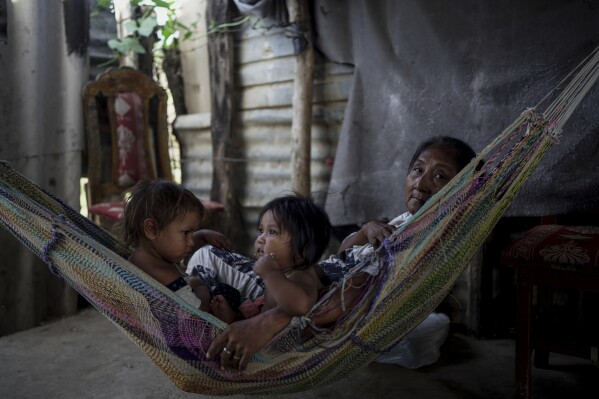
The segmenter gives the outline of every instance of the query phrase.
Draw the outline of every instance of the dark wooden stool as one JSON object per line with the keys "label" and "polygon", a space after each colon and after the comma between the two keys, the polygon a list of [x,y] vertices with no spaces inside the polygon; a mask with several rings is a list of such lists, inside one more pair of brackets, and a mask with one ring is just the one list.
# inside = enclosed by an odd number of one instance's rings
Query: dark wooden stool
{"label": "dark wooden stool", "polygon": [[584,349],[579,344],[577,348],[555,347],[548,341],[550,331],[540,331],[539,325],[533,327],[533,287],[537,286],[536,308],[546,315],[551,313],[554,290],[599,291],[599,226],[566,226],[554,225],[539,225],[529,230],[502,251],[501,260],[503,264],[516,269],[517,287],[517,309],[516,368],[516,398],[529,398],[531,394],[531,370],[530,361],[534,342],[535,356],[535,366],[547,366],[549,352],[564,353],[569,355],[582,356],[597,361],[597,349],[599,337],[595,337],[594,342],[587,342]]}

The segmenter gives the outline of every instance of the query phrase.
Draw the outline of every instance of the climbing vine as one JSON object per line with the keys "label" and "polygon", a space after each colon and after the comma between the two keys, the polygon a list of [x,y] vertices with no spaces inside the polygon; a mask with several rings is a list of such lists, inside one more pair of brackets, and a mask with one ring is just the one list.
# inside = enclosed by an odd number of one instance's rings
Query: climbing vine
{"label": "climbing vine", "polygon": [[[176,12],[179,7],[180,0],[130,0],[131,7],[134,11],[132,19],[124,22],[125,33],[123,37],[109,40],[107,44],[116,53],[116,57],[132,53],[145,54],[147,50],[142,43],[144,39],[157,36],[157,40],[154,46],[155,50],[167,50],[177,46],[178,40],[190,40],[196,35],[197,22],[189,26],[185,25],[178,21]],[[234,21],[219,23],[211,21],[207,29],[207,35],[228,30],[251,21],[250,16],[244,16]],[[114,11],[114,0],[97,0],[97,6],[93,13],[108,9]]]}
{"label": "climbing vine", "polygon": [[[131,6],[134,11],[133,18],[124,22],[125,35],[119,38],[108,40],[108,46],[120,55],[125,55],[131,53],[145,54],[146,50],[140,41],[146,38],[156,35],[158,39],[155,45],[159,48],[166,49],[173,47],[178,39],[186,40],[192,37],[195,29],[195,24],[191,26],[184,25],[177,20],[176,12],[179,1],[175,0],[130,0]],[[113,0],[97,0],[97,7],[93,13],[108,9],[114,11],[114,7]]]}

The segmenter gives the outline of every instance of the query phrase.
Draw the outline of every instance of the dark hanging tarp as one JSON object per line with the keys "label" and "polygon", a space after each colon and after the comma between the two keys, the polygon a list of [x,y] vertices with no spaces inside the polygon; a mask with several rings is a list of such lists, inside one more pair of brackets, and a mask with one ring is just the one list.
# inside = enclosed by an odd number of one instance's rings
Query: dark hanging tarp
{"label": "dark hanging tarp", "polygon": [[[424,138],[444,134],[459,137],[470,143],[476,151],[481,150],[526,108],[536,105],[553,87],[599,43],[599,1],[538,0],[517,2],[504,0],[489,1],[393,0],[316,0],[314,10],[318,37],[316,45],[330,60],[355,65],[355,74],[335,160],[326,208],[336,225],[351,224],[384,217],[392,218],[403,211],[403,182],[412,153]],[[584,101],[565,129],[559,145],[554,146],[508,211],[508,215],[527,216],[564,213],[599,205],[599,91],[596,87]]]}

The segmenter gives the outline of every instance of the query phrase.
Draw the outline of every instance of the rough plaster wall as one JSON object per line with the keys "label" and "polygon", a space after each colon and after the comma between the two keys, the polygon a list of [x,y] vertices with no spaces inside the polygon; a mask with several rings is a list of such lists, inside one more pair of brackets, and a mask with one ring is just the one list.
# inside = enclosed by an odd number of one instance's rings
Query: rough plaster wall
{"label": "rough plaster wall", "polygon": [[[440,0],[418,1],[316,0],[317,47],[332,61],[355,65],[355,72],[334,162],[326,209],[335,225],[362,223],[371,219],[392,218],[406,209],[403,203],[403,182],[411,155],[420,142],[434,135],[452,135],[469,142],[477,152],[482,150],[525,109],[534,106],[576,65],[599,43],[599,1],[531,0],[517,2],[509,0],[484,1],[462,0],[449,2]],[[511,216],[537,216],[566,213],[599,206],[599,172],[595,161],[599,146],[597,131],[599,124],[599,86],[595,85],[565,127],[561,141],[547,154],[506,213]]]}
{"label": "rough plaster wall", "polygon": [[[9,160],[13,167],[41,186],[73,206],[79,208],[79,185],[83,139],[81,100],[80,93],[88,75],[87,60],[78,51],[81,47],[75,46],[87,32],[70,28],[71,40],[66,41],[65,16],[84,19],[88,17],[88,9],[85,2],[73,1],[47,0],[42,2],[8,2],[8,40],[0,45],[0,159]],[[32,327],[49,318],[74,313],[77,307],[77,294],[50,273],[46,267],[4,229],[0,229],[0,335]]]}

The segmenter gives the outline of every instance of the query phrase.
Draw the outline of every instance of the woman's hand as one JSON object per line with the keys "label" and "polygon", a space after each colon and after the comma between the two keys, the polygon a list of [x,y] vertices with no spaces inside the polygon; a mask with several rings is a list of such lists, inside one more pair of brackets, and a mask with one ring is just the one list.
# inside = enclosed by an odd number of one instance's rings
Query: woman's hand
{"label": "woman's hand", "polygon": [[386,223],[377,221],[370,221],[362,226],[356,233],[352,234],[344,239],[339,248],[338,253],[341,253],[347,249],[357,245],[361,246],[369,243],[376,249],[384,239],[391,235],[391,234],[395,229],[395,227]]}
{"label": "woman's hand", "polygon": [[366,237],[368,242],[376,248],[380,245],[382,241],[391,235],[395,229],[394,227],[386,223],[381,222],[377,221],[371,221],[363,225],[361,229]]}
{"label": "woman's hand", "polygon": [[229,251],[233,251],[232,243],[228,237],[221,233],[213,230],[207,229],[202,229],[194,232],[194,245],[196,250],[205,245],[208,244],[220,249]]}
{"label": "woman's hand", "polygon": [[222,367],[245,369],[254,354],[260,350],[278,333],[292,320],[290,316],[278,308],[274,308],[251,318],[235,322],[229,325],[210,345],[207,352],[207,358],[219,359]]}

